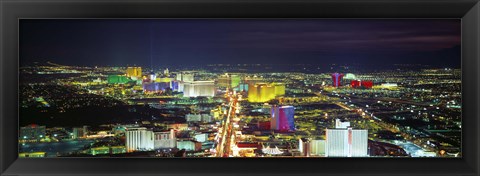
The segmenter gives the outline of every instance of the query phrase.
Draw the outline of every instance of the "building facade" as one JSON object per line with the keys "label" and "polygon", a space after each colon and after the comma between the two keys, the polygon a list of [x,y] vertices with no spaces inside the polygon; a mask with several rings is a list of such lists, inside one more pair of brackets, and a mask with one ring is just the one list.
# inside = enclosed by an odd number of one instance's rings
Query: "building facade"
{"label": "building facade", "polygon": [[332,86],[337,87],[341,86],[341,82],[344,75],[339,73],[334,73],[330,76],[332,77]]}
{"label": "building facade", "polygon": [[350,128],[332,129],[326,129],[326,139],[325,156],[330,157],[364,157],[368,156],[368,130],[360,129],[354,129]]}
{"label": "building facade", "polygon": [[126,142],[125,142],[127,150],[127,152],[142,151],[149,151],[154,150],[154,132],[143,127],[139,127],[137,128],[128,128],[125,133],[126,137]]}
{"label": "building facade", "polygon": [[180,84],[183,84],[183,96],[186,97],[200,97],[198,96],[207,97],[213,97],[215,94],[215,88],[214,81],[196,81],[192,82],[184,82]]}
{"label": "building facade", "polygon": [[154,148],[156,149],[175,148],[176,146],[176,138],[175,131],[172,129],[168,130],[170,131],[160,132],[156,132],[154,133],[155,137],[154,142]]}
{"label": "building facade", "polygon": [[142,76],[142,68],[140,67],[127,67],[126,74],[127,77],[132,77],[141,78]]}
{"label": "building facade", "polygon": [[285,131],[295,131],[294,114],[294,107],[292,106],[277,106],[273,105],[271,109],[271,124],[270,126],[272,130]]}

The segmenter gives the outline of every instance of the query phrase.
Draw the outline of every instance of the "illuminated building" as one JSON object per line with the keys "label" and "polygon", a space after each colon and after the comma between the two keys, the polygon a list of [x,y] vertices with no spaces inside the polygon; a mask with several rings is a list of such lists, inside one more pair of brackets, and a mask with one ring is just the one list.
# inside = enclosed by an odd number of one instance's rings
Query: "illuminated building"
{"label": "illuminated building", "polygon": [[215,90],[214,81],[196,81],[192,82],[184,82],[183,85],[183,96],[186,97],[197,97],[201,96],[204,97],[213,97],[215,94]]}
{"label": "illuminated building", "polygon": [[126,143],[125,141],[126,147],[128,152],[139,151],[149,151],[154,149],[154,135],[153,131],[146,129],[148,128],[141,127],[137,127],[139,128],[129,128],[127,129],[125,134],[126,138]]}
{"label": "illuminated building", "polygon": [[195,138],[196,141],[201,142],[206,142],[208,139],[208,134],[206,133],[198,133],[200,134],[195,134],[194,138]]}
{"label": "illuminated building", "polygon": [[169,83],[161,82],[156,82],[152,83],[143,83],[143,91],[146,92],[160,92],[165,91],[165,89],[170,87]]}
{"label": "illuminated building", "polygon": [[183,73],[179,73],[178,72],[177,77],[176,79],[179,81],[184,82],[193,82],[194,80],[194,75],[193,73],[185,72],[181,72]]}
{"label": "illuminated building", "polygon": [[292,106],[278,106],[274,105],[271,109],[271,128],[272,130],[285,131],[295,131],[294,118],[294,107]]}
{"label": "illuminated building", "polygon": [[140,67],[127,67],[126,74],[127,77],[132,77],[141,78],[142,76],[142,68]]}
{"label": "illuminated building", "polygon": [[178,88],[178,82],[175,81],[174,78],[165,77],[159,78],[161,77],[157,77],[155,80],[155,82],[162,83],[167,83],[169,87],[173,90],[177,90]]}
{"label": "illuminated building", "polygon": [[172,80],[171,85],[172,90],[177,91],[179,91],[179,82],[175,81],[173,81]]}
{"label": "illuminated building", "polygon": [[125,76],[121,75],[108,75],[107,79],[107,83],[110,84],[125,84],[131,81],[132,81],[132,80]]}
{"label": "illuminated building", "polygon": [[164,73],[164,75],[168,77],[169,75],[169,70],[170,69],[166,68],[163,73]]}
{"label": "illuminated building", "polygon": [[270,84],[264,83],[258,83],[256,84],[249,84],[248,87],[248,101],[251,102],[266,102],[276,98],[277,96],[281,96],[285,94],[285,84],[281,83],[274,83]]}
{"label": "illuminated building", "polygon": [[260,84],[250,85],[249,84],[248,101],[251,102],[265,102],[271,100],[275,98],[275,87],[265,83],[258,83]]}
{"label": "illuminated building", "polygon": [[325,149],[326,141],[324,140],[311,140],[310,143],[310,155],[313,156],[324,156],[325,154]]}
{"label": "illuminated building", "polygon": [[187,151],[200,151],[202,146],[202,143],[195,141],[188,140],[185,140],[181,141],[177,141],[177,148],[181,150],[182,149],[186,150]]}
{"label": "illuminated building", "polygon": [[178,91],[180,92],[184,92],[185,84],[192,82],[194,82],[194,74],[189,72],[181,72],[183,73],[178,73],[177,76],[176,80],[179,82],[178,87]]}
{"label": "illuminated building", "polygon": [[157,77],[155,80],[155,82],[163,82],[170,83],[175,80],[173,78],[165,77]]}
{"label": "illuminated building", "polygon": [[244,77],[244,83],[254,85],[258,83],[262,83],[263,82],[263,78],[261,77],[259,77],[255,75],[253,76],[248,76]]}
{"label": "illuminated building", "polygon": [[368,89],[373,87],[373,83],[372,81],[364,80],[366,81],[358,80],[352,80],[351,83],[351,87],[354,88],[368,88]]}
{"label": "illuminated building", "polygon": [[175,134],[174,129],[170,129],[169,131],[161,132],[156,132],[154,133],[155,137],[154,144],[154,148],[156,149],[175,148],[176,146],[176,138]]}
{"label": "illuminated building", "polygon": [[338,73],[334,73],[331,75],[332,79],[332,84],[334,87],[338,87],[341,86],[341,82],[343,77],[343,74]]}
{"label": "illuminated building", "polygon": [[229,75],[227,72],[225,75],[221,75],[218,79],[218,86],[223,87],[231,88],[236,87],[240,84],[240,81],[241,79],[239,75]]}
{"label": "illuminated building", "polygon": [[33,124],[28,126],[22,127],[20,129],[20,141],[29,142],[38,142],[46,137],[46,127],[44,126],[39,126],[35,124]]}
{"label": "illuminated building", "polygon": [[351,73],[347,73],[344,78],[344,79],[348,80],[352,80],[356,79],[356,75],[355,75]]}
{"label": "illuminated building", "polygon": [[326,140],[325,155],[328,157],[364,157],[368,156],[368,130],[362,129],[353,129],[349,127],[344,128],[346,125],[339,125],[343,128],[327,129],[326,130]]}
{"label": "illuminated building", "polygon": [[274,83],[272,84],[275,88],[275,96],[280,96],[285,95],[285,84],[281,83]]}
{"label": "illuminated building", "polygon": [[310,156],[311,148],[310,141],[308,139],[304,138],[300,138],[298,144],[298,149],[302,156],[306,156],[308,157]]}
{"label": "illuminated building", "polygon": [[149,76],[149,78],[151,81],[155,81],[156,79],[156,74],[153,72],[151,72]]}
{"label": "illuminated building", "polygon": [[155,82],[165,82],[169,83],[175,80],[172,79],[174,78],[164,77],[157,77],[155,80]]}

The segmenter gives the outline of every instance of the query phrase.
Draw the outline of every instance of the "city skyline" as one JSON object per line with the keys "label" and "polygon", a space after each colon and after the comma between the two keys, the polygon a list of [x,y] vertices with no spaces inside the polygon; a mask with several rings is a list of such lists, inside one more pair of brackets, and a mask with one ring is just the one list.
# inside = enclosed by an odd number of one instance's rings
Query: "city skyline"
{"label": "city skyline", "polygon": [[462,78],[460,44],[460,20],[452,19],[395,20],[383,19],[238,19],[190,19],[66,20],[29,20],[20,20],[19,111],[18,156],[22,158],[42,157],[150,157],[154,158],[177,157],[353,157],[392,158],[419,157],[462,158]]}
{"label": "city skyline", "polygon": [[459,68],[461,21],[456,19],[322,19],[235,19],[142,19],[138,20],[126,19],[86,19],[68,20],[64,19],[36,20],[22,19],[20,23],[20,65],[27,65],[33,62],[44,62],[49,61],[66,65],[93,66],[136,66],[151,67],[174,66],[193,66],[201,64],[268,64],[273,61],[281,63],[328,64],[345,64],[359,62],[367,64],[422,64],[443,67]]}

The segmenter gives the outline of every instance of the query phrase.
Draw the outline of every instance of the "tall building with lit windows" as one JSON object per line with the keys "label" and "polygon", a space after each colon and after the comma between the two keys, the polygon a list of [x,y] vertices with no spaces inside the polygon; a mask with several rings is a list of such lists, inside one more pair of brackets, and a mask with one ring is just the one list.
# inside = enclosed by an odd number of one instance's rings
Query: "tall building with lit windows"
{"label": "tall building with lit windows", "polygon": [[330,129],[326,129],[325,156],[330,157],[364,157],[368,156],[368,130],[364,129],[354,129],[350,127],[346,127],[342,124],[338,125],[337,123],[336,126],[341,128]]}
{"label": "tall building with lit windows", "polygon": [[127,77],[132,77],[141,78],[142,76],[142,68],[140,67],[127,67],[126,74]]}
{"label": "tall building with lit windows", "polygon": [[295,131],[294,114],[294,107],[292,106],[278,106],[274,105],[271,109],[271,124],[270,126],[272,130],[285,131]]}
{"label": "tall building with lit windows", "polygon": [[149,151],[154,150],[154,144],[155,146],[154,137],[154,132],[144,127],[139,127],[137,128],[128,128],[125,133],[126,137],[125,145],[126,145],[127,152],[142,151]]}
{"label": "tall building with lit windows", "polygon": [[332,79],[332,84],[334,87],[338,87],[341,86],[341,82],[344,75],[339,73],[334,73],[331,75]]}

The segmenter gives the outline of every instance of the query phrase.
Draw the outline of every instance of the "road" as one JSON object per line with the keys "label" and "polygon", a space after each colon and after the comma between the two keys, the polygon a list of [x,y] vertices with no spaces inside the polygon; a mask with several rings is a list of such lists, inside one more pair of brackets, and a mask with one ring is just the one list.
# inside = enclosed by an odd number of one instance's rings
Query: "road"
{"label": "road", "polygon": [[238,99],[237,95],[229,95],[228,94],[227,99],[229,102],[227,106],[228,106],[228,112],[222,123],[223,124],[222,129],[220,135],[219,142],[217,148],[217,157],[229,157],[231,152],[231,147],[234,142],[235,137],[231,138],[234,134],[233,120],[231,119],[235,118]]}

